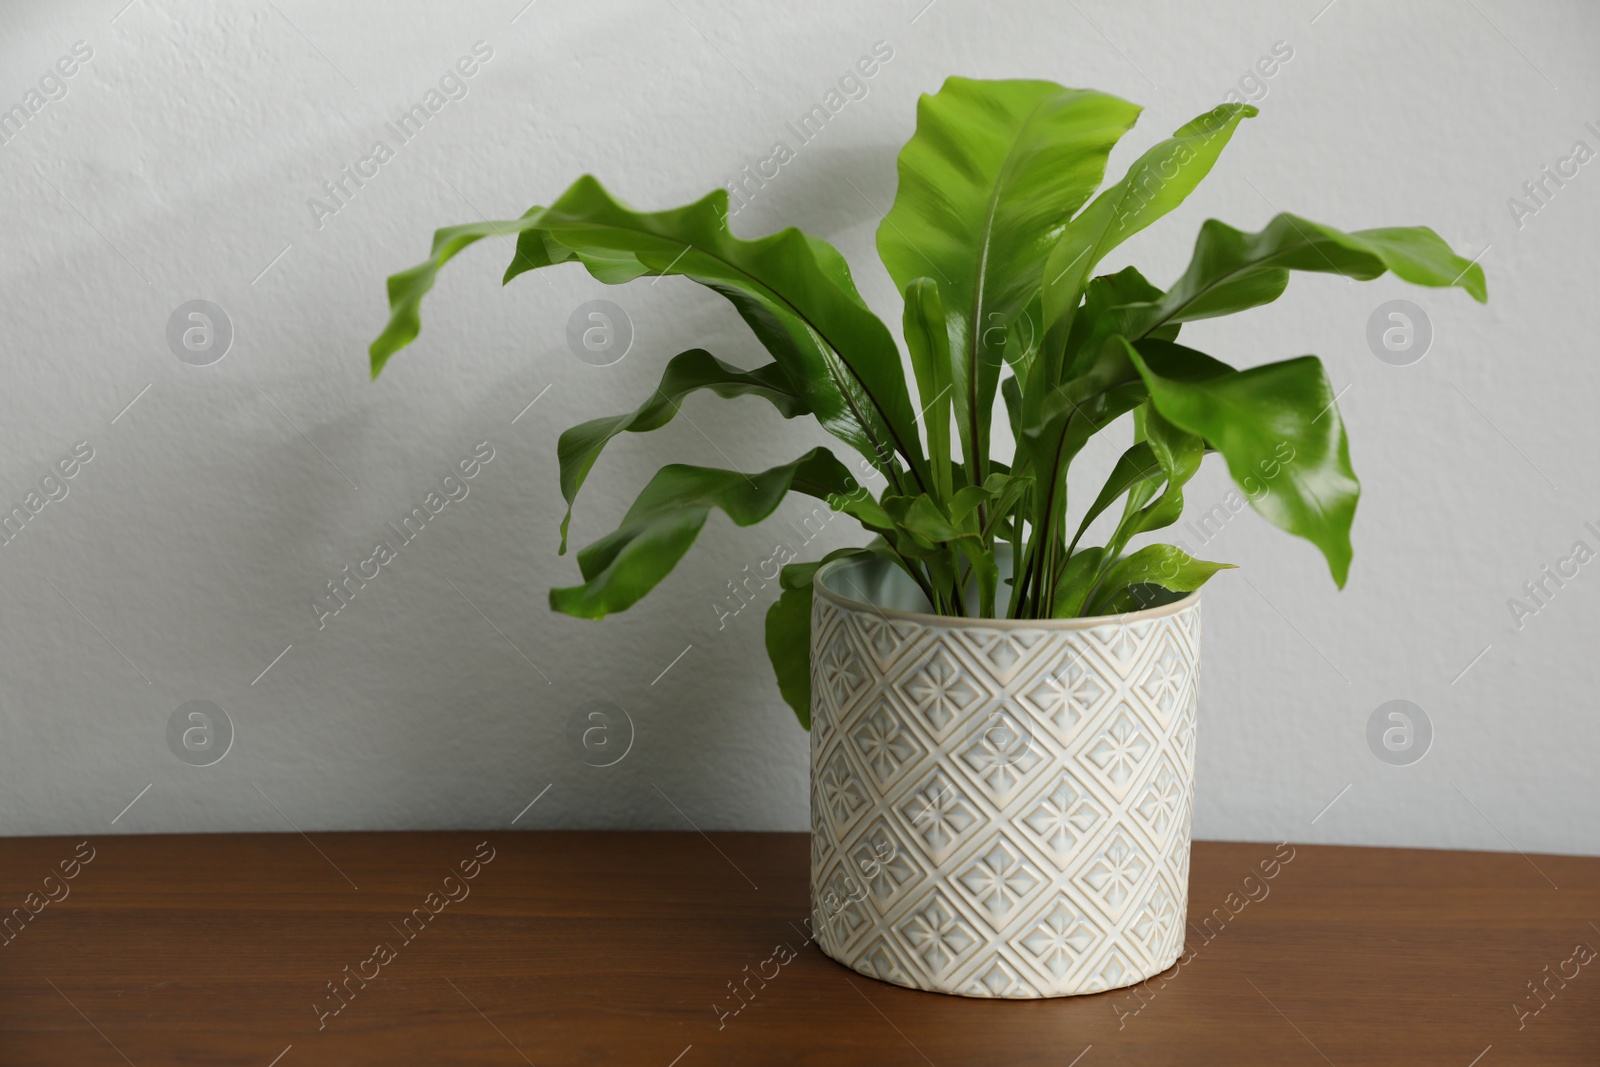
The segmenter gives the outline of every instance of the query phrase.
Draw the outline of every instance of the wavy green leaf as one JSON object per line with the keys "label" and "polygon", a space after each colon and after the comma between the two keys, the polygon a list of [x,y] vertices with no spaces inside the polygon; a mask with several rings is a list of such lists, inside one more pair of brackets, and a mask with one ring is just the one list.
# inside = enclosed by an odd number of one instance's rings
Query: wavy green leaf
{"label": "wavy green leaf", "polygon": [[[1129,307],[1154,303],[1164,295],[1163,291],[1151,283],[1135,268],[1130,266],[1114,274],[1098,276],[1088,282],[1082,305],[1072,320],[1066,350],[1068,367],[1073,366],[1073,357],[1087,346],[1100,347],[1112,334],[1123,333],[1132,336],[1127,327]],[[1177,323],[1153,330],[1150,335],[1165,340],[1175,340],[1181,328]]]}
{"label": "wavy green leaf", "polygon": [[848,470],[827,449],[819,447],[790,463],[753,474],[680,464],[664,466],[646,485],[616,530],[577,552],[583,584],[550,590],[551,608],[573,616],[598,619],[631,606],[658,584],[675,566],[695,540],[713,506],[725,512],[736,525],[749,526],[769,516],[790,489],[823,499],[834,493],[847,493],[853,483]]}
{"label": "wavy green leaf", "polygon": [[1323,552],[1338,587],[1346,583],[1351,556],[1350,531],[1359,495],[1359,484],[1351,467],[1347,440],[1333,390],[1317,357],[1305,356],[1254,368],[1185,381],[1153,370],[1145,353],[1160,353],[1171,361],[1198,362],[1209,357],[1167,342],[1145,341],[1137,348],[1123,341],[1123,348],[1141,373],[1157,412],[1177,426],[1202,438],[1223,455],[1236,484],[1265,484],[1265,492],[1248,494],[1253,508],[1274,524],[1313,543]]}
{"label": "wavy green leaf", "polygon": [[982,81],[953,77],[935,94],[920,97],[916,131],[899,155],[897,195],[877,232],[879,255],[900,290],[919,277],[936,277],[948,327],[959,435],[972,482],[985,478],[991,414],[1006,330],[1039,288],[1043,265],[1062,229],[1100,184],[1109,151],[1138,118],[1138,106],[1099,92],[1066,88],[1046,81]]}
{"label": "wavy green leaf", "polygon": [[983,487],[990,498],[988,523],[981,532],[986,538],[992,536],[1018,503],[1033,487],[1034,479],[1031,474],[1013,474],[1008,471],[995,471],[986,479]]}
{"label": "wavy green leaf", "polygon": [[866,528],[875,532],[887,533],[895,529],[894,521],[877,499],[862,487],[853,492],[832,494],[827,499],[829,506],[835,510],[855,518]]}
{"label": "wavy green leaf", "polygon": [[1043,341],[1042,284],[1019,315],[1008,324],[1001,354],[1004,360],[1012,369],[1013,375],[1019,379],[1026,380],[1028,371]]}
{"label": "wavy green leaf", "polygon": [[953,398],[952,366],[946,320],[937,284],[930,278],[918,278],[905,285],[903,331],[923,410],[923,420],[926,427],[933,489],[941,501],[951,498],[953,483],[950,426]]}
{"label": "wavy green leaf", "polygon": [[1088,547],[1072,553],[1067,559],[1056,582],[1051,598],[1054,618],[1068,618],[1082,615],[1089,595],[1093,589],[1105,552],[1102,547]]}
{"label": "wavy green leaf", "polygon": [[[1222,104],[1177,129],[1171,137],[1148,150],[1132,165],[1121,180],[1104,190],[1070,224],[1051,250],[1045,266],[1043,309],[1047,354],[1063,353],[1086,280],[1108,252],[1179,205],[1207,175],[1242,120],[1259,114],[1257,108],[1243,104]],[[1058,379],[1060,366],[1048,368],[1046,382]]]}
{"label": "wavy green leaf", "polygon": [[676,414],[685,396],[704,388],[722,397],[757,396],[769,400],[787,420],[810,410],[780,366],[774,362],[747,372],[722,361],[702,349],[692,349],[675,356],[668,364],[653,395],[631,413],[594,419],[563,431],[557,445],[561,490],[567,506],[560,527],[560,553],[565,554],[574,499],[605,445],[622,432],[645,432],[665,426]]}
{"label": "wavy green leaf", "polygon": [[1173,592],[1189,592],[1197,589],[1221,569],[1232,569],[1234,565],[1198,560],[1172,545],[1157,544],[1144,547],[1117,561],[1108,568],[1087,605],[1085,615],[1119,614],[1155,606],[1155,602],[1140,587],[1153,586]]}
{"label": "wavy green leaf", "polygon": [[1075,547],[1091,524],[1117,500],[1141,483],[1154,478],[1159,479],[1163,474],[1163,468],[1158,462],[1149,442],[1140,440],[1123,452],[1109,474],[1100,492],[1085,513],[1075,534],[1067,549],[1069,560]]}
{"label": "wavy green leaf", "polygon": [[1112,554],[1120,553],[1133,536],[1172,525],[1180,516],[1184,505],[1183,488],[1198,471],[1206,453],[1206,445],[1203,439],[1174,425],[1148,403],[1134,411],[1136,435],[1150,447],[1160,473],[1161,494],[1148,504],[1137,494],[1131,494],[1125,516],[1106,546]]}
{"label": "wavy green leaf", "polygon": [[824,565],[836,559],[870,556],[872,551],[866,548],[843,548],[829,553],[819,561],[784,565],[779,574],[780,595],[768,610],[765,620],[765,643],[781,695],[794,712],[803,729],[809,730],[811,723],[810,635],[814,593],[813,580],[816,572]]}
{"label": "wavy green leaf", "polygon": [[1136,340],[1173,324],[1234,313],[1274,301],[1287,287],[1291,270],[1337,274],[1357,280],[1371,280],[1388,272],[1415,284],[1437,287],[1459,286],[1481,303],[1488,298],[1482,267],[1456,254],[1434,231],[1425,227],[1374,229],[1347,233],[1289,214],[1278,214],[1258,233],[1245,233],[1215,219],[1202,225],[1189,266],[1170,290],[1157,299],[1128,308],[1116,331]]}
{"label": "wavy green leaf", "polygon": [[913,497],[885,497],[883,501],[884,508],[900,528],[910,533],[920,541],[930,545],[951,542],[963,537],[975,535],[958,527],[926,493]]}
{"label": "wavy green leaf", "polygon": [[859,297],[842,256],[827,243],[791,228],[754,240],[739,239],[726,227],[728,192],[720,189],[685,207],[654,213],[638,212],[618,202],[592,176],[581,177],[549,207],[536,207],[519,219],[438,230],[430,259],[389,279],[391,321],[370,348],[374,376],[391,355],[416,337],[420,328],[419,304],[445,263],[468,244],[495,234],[517,234],[517,250],[504,278],[563,262],[580,262],[600,281],[615,284],[646,275],[683,275],[728,298],[778,362],[823,426],[866,456],[892,480],[899,478],[894,456],[908,464],[917,487],[926,489],[928,478],[909,396],[892,334]]}

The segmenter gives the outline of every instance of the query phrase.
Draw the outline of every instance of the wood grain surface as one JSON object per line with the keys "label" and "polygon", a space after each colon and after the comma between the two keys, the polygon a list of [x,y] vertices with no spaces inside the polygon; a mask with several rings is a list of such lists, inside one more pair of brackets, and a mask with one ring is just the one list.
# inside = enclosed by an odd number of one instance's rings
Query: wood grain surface
{"label": "wood grain surface", "polygon": [[0,840],[0,915],[9,916],[0,950],[0,1066],[37,1065],[492,1065],[623,1064],[641,1067],[705,1067],[712,1064],[1034,1065],[1375,1065],[1487,1067],[1600,1065],[1600,858],[1232,843],[1194,845],[1187,949],[1178,967],[1136,989],[1042,1002],[973,1001],[888,987],[832,963],[807,938],[807,842],[804,834],[521,832],[470,833],[129,836]]}

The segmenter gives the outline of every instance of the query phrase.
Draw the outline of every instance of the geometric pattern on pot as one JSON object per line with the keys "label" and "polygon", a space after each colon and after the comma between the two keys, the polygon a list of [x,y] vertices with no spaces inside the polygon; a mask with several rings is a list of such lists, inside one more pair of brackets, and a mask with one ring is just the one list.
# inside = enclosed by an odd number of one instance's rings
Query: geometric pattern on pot
{"label": "geometric pattern on pot", "polygon": [[841,597],[823,584],[827,568],[817,576],[812,620],[811,887],[813,930],[824,953],[864,975],[907,987],[978,997],[1033,998],[1098,992],[1137,983],[1170,967],[1182,952],[1186,919],[1200,623],[1199,596],[1122,617],[1049,621],[958,619],[883,610]]}

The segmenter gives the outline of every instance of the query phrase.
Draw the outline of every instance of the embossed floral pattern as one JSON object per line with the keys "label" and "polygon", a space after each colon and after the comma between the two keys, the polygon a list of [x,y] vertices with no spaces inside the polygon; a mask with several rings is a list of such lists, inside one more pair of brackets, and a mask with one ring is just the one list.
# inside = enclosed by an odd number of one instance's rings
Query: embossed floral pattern
{"label": "embossed floral pattern", "polygon": [[905,986],[981,997],[1024,998],[1095,992],[1135,983],[1170,966],[1184,947],[1200,608],[1194,599],[1173,606],[1169,613],[1085,628],[985,630],[977,619],[935,625],[902,616],[891,620],[817,596],[813,609],[814,673],[813,798],[813,922],[823,951],[864,974]]}

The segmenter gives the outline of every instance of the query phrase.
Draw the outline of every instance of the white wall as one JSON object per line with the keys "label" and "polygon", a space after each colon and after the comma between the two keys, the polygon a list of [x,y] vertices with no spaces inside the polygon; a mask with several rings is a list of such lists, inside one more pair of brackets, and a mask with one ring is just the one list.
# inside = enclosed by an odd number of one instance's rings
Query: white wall
{"label": "white wall", "polygon": [[[1595,646],[1600,564],[1585,567],[1517,631],[1506,601],[1580,539],[1600,550],[1594,341],[1600,163],[1589,164],[1518,224],[1507,201],[1581,140],[1600,151],[1599,10],[1576,2],[1194,4],[834,2],[774,7],[708,0],[576,0],[352,3],[103,0],[7,6],[0,16],[0,105],[18,101],[80,40],[94,54],[0,151],[3,397],[0,502],[13,505],[81,441],[94,456],[0,553],[0,832],[15,834],[484,826],[524,827],[805,828],[806,739],[776,694],[762,648],[763,602],[717,627],[714,603],[739,568],[768,557],[783,525],[737,529],[717,514],[686,563],[639,608],[599,625],[550,614],[545,589],[574,580],[575,563],[556,555],[555,437],[572,422],[633,407],[672,353],[697,345],[752,366],[760,350],[722,300],[679,280],[607,289],[572,267],[498,287],[509,244],[480,244],[448,271],[429,303],[421,340],[371,384],[364,349],[384,321],[383,276],[421,258],[435,225],[517,215],[589,170],[640,207],[686,203],[788,142],[797,156],[735,222],[748,235],[793,222],[840,245],[869,300],[894,322],[899,309],[872,245],[918,96],[951,75],[1042,77],[1114,91],[1148,107],[1112,168],[1226,94],[1280,40],[1294,50],[1207,184],[1183,209],[1124,249],[1158,284],[1175,278],[1205,217],[1256,228],[1281,207],[1345,228],[1426,222],[1487,269],[1491,303],[1395,282],[1299,277],[1278,305],[1185,332],[1190,343],[1242,364],[1316,351],[1329,363],[1364,484],[1351,586],[1337,593],[1313,549],[1246,513],[1227,523],[1201,554],[1244,564],[1208,587],[1197,836],[1600,853]],[[762,403],[695,398],[669,429],[620,441],[601,459],[573,525],[578,545],[606,531],[662,460],[766,467],[825,439],[814,426],[781,423]],[[495,456],[422,535],[320,631],[309,601],[483,440]],[[307,208],[322,183],[393,135],[384,128],[481,40],[494,52],[452,100],[331,218]],[[637,330],[629,357],[603,369],[567,352],[568,315],[594,297],[617,301]],[[1419,703],[1435,726],[1431,753],[1412,767],[1386,766],[1367,748],[1368,716],[1394,697]],[[188,700],[215,701],[237,728],[231,751],[213,767],[187,767],[167,747],[168,718]],[[164,335],[173,309],[197,298],[223,307],[236,334],[225,359],[201,368],[176,359]],[[1390,367],[1367,348],[1368,316],[1395,297],[1425,308],[1436,337],[1421,363]],[[585,766],[571,716],[596,698],[625,707],[638,729],[628,756],[607,770]],[[894,56],[810,145],[786,129],[881,40]],[[1207,508],[1228,491],[1221,466],[1202,475],[1189,499]]]}

